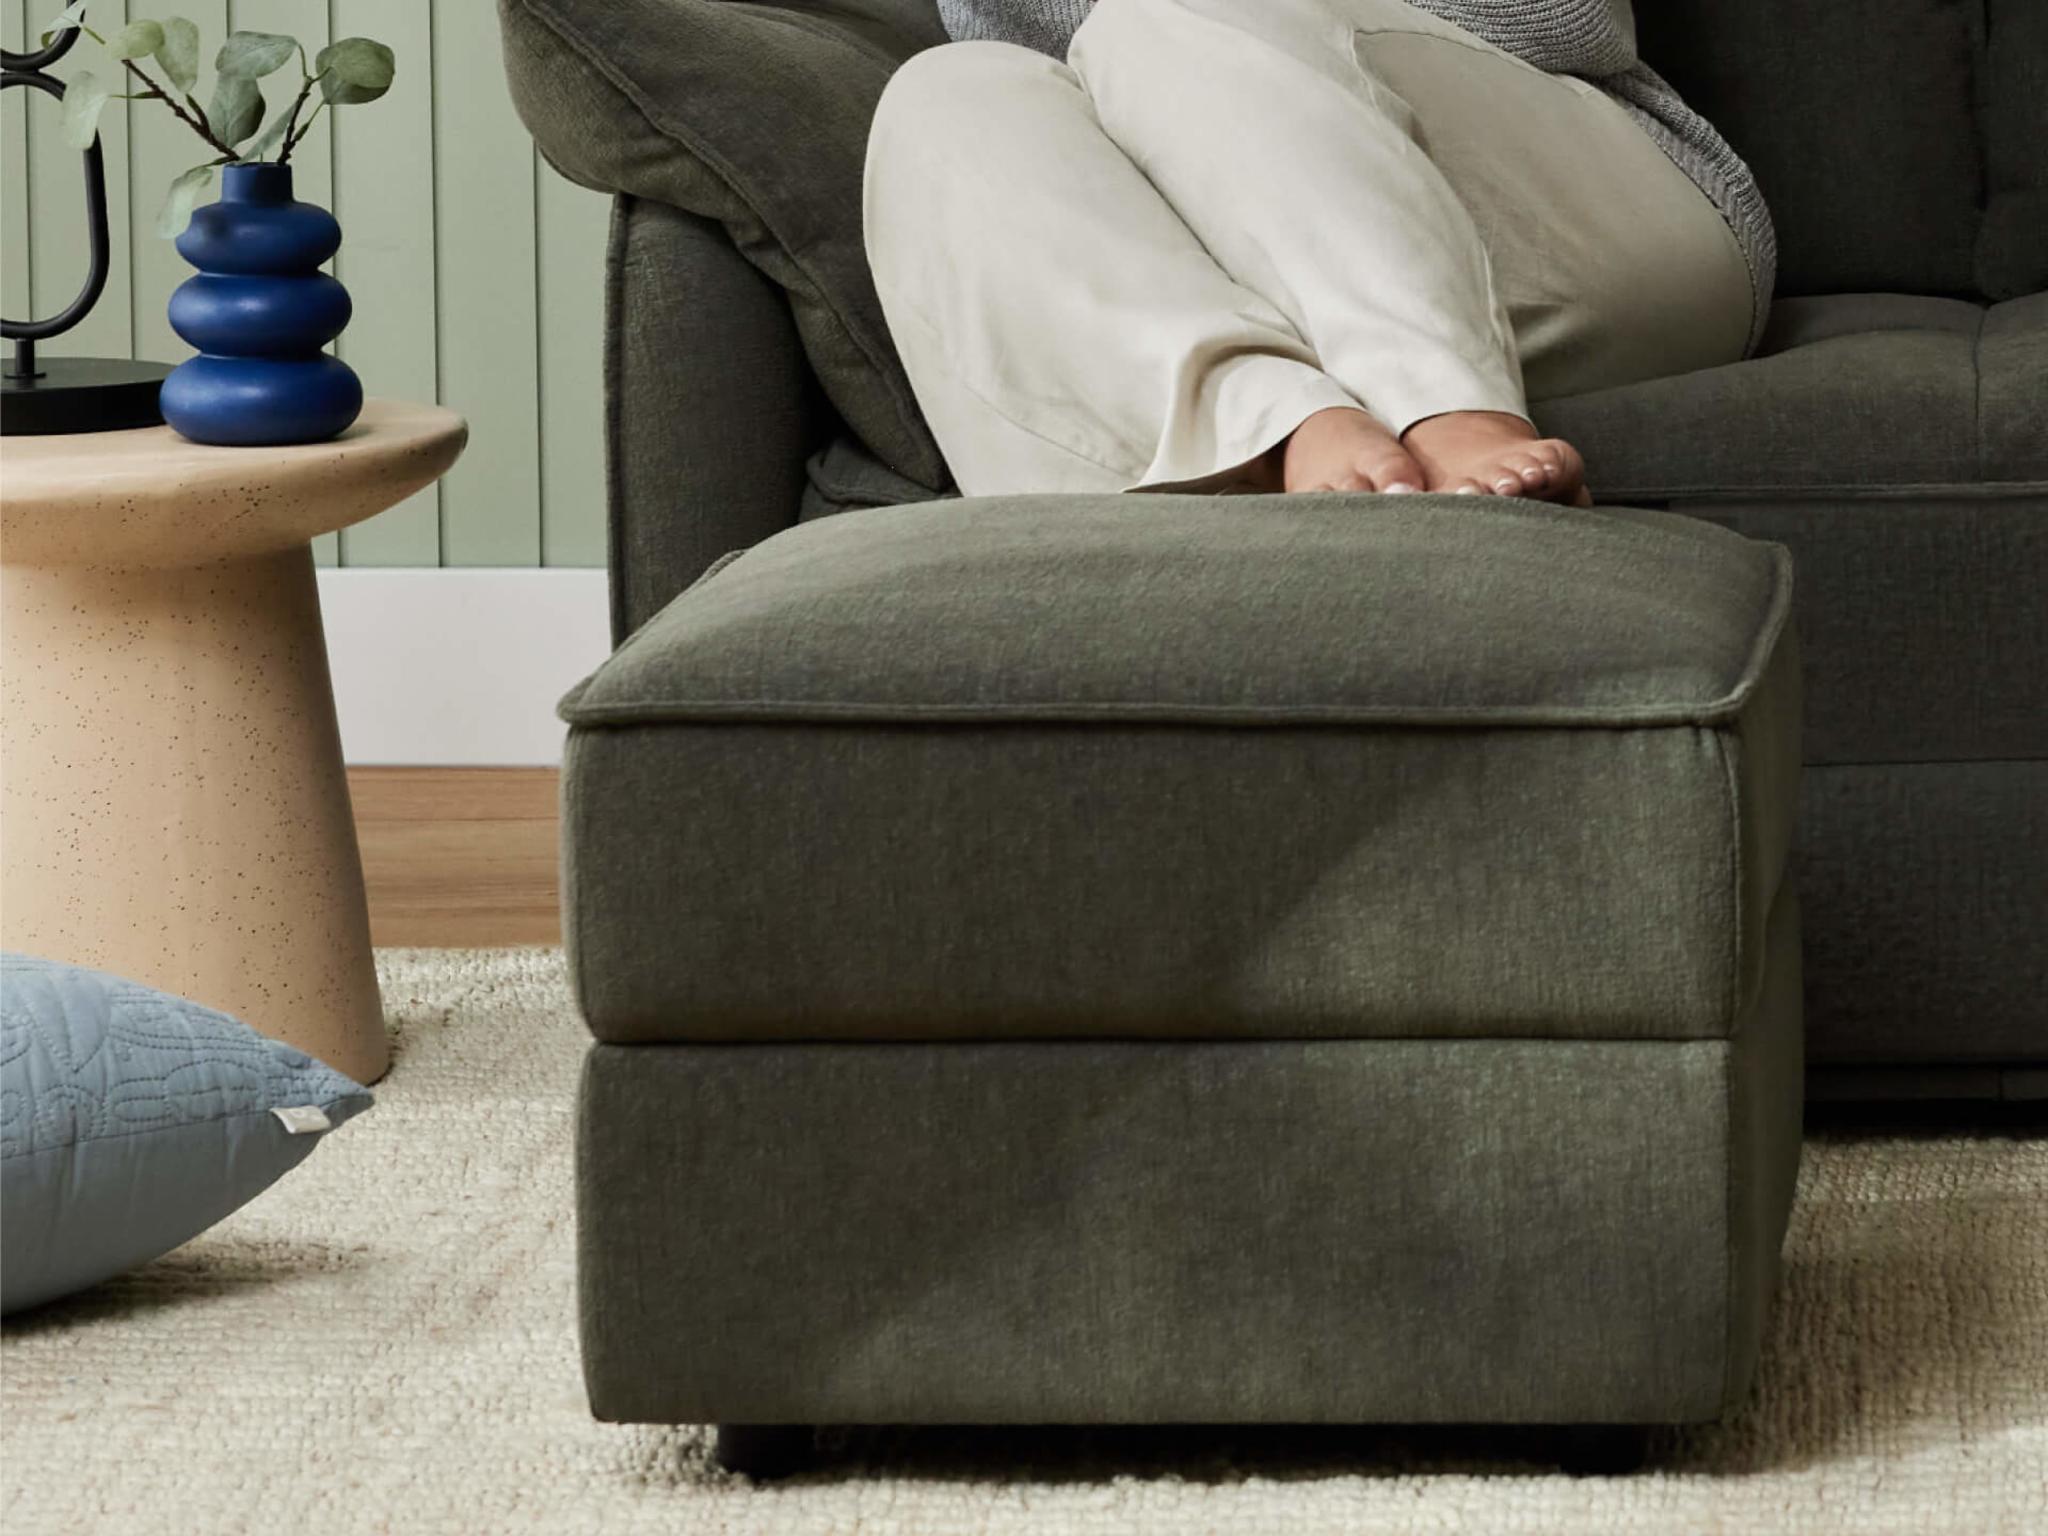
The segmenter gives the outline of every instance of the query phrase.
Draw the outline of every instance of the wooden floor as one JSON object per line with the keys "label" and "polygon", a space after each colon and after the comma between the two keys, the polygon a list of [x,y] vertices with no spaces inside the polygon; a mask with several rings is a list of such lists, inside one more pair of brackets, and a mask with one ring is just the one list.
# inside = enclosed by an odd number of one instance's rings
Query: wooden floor
{"label": "wooden floor", "polygon": [[557,771],[553,769],[351,768],[348,773],[366,879],[373,943],[379,946],[454,947],[560,943],[557,871]]}

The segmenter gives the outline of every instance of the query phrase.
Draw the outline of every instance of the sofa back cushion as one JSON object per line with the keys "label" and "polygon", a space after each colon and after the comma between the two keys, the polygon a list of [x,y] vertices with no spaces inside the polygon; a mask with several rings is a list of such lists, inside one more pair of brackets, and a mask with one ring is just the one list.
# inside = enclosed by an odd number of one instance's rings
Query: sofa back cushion
{"label": "sofa back cushion", "polygon": [[1991,299],[2008,299],[2048,290],[2048,4],[2041,0],[1988,0],[1984,98],[1985,149],[1988,198],[1978,250],[1978,286]]}
{"label": "sofa back cushion", "polygon": [[[1987,0],[1654,0],[1635,5],[1640,53],[1725,135],[1756,173],[1778,229],[1780,294],[1884,290],[1960,294],[1978,291],[1977,250],[1986,184],[1977,108]],[[2039,31],[2043,0],[1990,0],[1994,8]],[[2016,162],[2027,153],[2017,141],[2009,151]]]}

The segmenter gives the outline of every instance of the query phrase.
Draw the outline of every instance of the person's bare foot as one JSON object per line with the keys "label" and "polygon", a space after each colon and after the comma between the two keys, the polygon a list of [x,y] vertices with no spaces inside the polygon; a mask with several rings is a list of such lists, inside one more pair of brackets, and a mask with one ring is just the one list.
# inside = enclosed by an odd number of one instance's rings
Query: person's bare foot
{"label": "person's bare foot", "polygon": [[1425,489],[1425,469],[1378,420],[1362,409],[1335,407],[1318,411],[1305,419],[1275,452],[1285,492],[1352,491],[1356,492],[1411,493]]}
{"label": "person's bare foot", "polygon": [[1563,439],[1539,437],[1530,423],[1518,416],[1492,411],[1459,411],[1430,416],[1408,427],[1399,441],[1424,469],[1426,490],[1470,494],[1491,494],[1528,497],[1580,506],[1593,505],[1585,483],[1584,459]]}

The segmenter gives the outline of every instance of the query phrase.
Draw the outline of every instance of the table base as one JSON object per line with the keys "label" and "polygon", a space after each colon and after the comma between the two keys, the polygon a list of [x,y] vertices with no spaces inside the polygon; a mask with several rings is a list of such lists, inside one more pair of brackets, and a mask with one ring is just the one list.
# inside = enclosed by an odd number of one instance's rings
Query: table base
{"label": "table base", "polygon": [[0,901],[0,941],[5,947],[116,973],[222,1010],[367,1084],[387,1070],[389,1051],[371,953],[359,855],[339,744],[310,548],[180,568],[9,566],[4,571],[4,711],[8,752],[0,799],[6,847]]}

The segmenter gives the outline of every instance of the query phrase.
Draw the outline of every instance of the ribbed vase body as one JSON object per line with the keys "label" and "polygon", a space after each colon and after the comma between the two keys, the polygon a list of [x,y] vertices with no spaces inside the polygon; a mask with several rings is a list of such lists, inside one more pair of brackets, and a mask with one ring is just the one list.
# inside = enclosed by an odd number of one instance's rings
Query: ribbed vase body
{"label": "ribbed vase body", "polygon": [[204,443],[244,446],[318,442],[334,437],[353,423],[362,406],[362,386],[350,367],[321,350],[343,330],[351,315],[351,298],[337,280],[318,269],[340,246],[340,228],[327,210],[293,200],[290,166],[261,163],[225,166],[220,201],[196,209],[176,248],[199,272],[175,290],[167,314],[174,331],[200,352],[174,370],[161,389],[164,419],[185,437]]}

